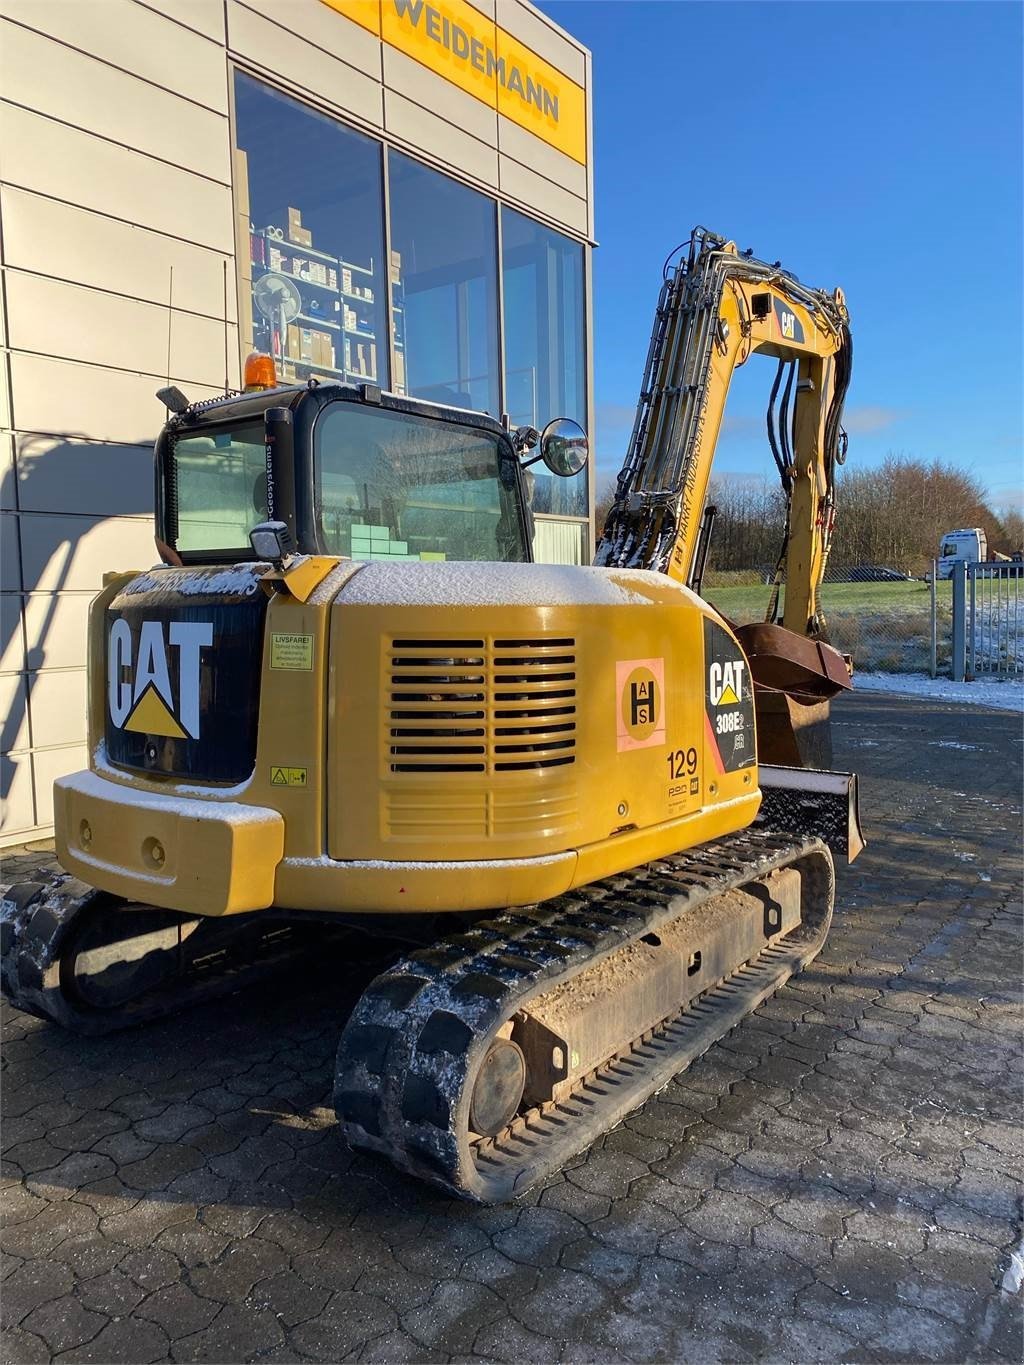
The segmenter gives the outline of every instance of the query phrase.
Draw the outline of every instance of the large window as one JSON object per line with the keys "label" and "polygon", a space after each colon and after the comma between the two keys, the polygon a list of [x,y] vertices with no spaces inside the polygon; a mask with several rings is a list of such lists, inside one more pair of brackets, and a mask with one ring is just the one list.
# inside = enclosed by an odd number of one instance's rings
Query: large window
{"label": "large window", "polygon": [[249,261],[243,261],[242,333],[247,345],[276,357],[283,380],[317,375],[389,386],[383,267],[382,146],[302,106],[242,74],[235,73],[237,164],[235,182],[238,211],[249,224]]}
{"label": "large window", "polygon": [[500,415],[495,201],[394,151],[388,156],[391,224],[391,274],[395,335],[395,391],[420,398]]}
{"label": "large window", "polygon": [[[506,403],[513,425],[531,425],[539,429],[555,417],[570,417],[586,427],[583,247],[511,209],[502,206],[502,234]],[[537,480],[533,505],[536,512],[582,517],[587,515],[587,470],[570,479],[556,478],[538,464],[533,467]]]}
{"label": "large window", "polygon": [[316,450],[324,541],[327,552],[364,560],[461,560],[522,561],[525,557],[525,544],[515,492],[516,481],[511,447],[493,434],[381,408],[342,402],[329,405],[317,426]]}

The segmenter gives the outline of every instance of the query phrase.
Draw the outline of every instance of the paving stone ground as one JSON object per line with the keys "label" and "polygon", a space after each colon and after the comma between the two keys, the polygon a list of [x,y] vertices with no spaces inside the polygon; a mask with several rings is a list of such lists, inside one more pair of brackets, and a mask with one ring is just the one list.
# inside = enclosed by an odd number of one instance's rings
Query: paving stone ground
{"label": "paving stone ground", "polygon": [[[328,1102],[335,1042],[359,984],[352,964],[325,960],[312,978],[287,979],[112,1039],[77,1039],[4,1006],[3,1358],[14,1362],[471,1361],[1020,1361],[1021,1301],[999,1287],[1021,1229],[1021,724],[1018,715],[860,694],[836,706],[837,765],[860,770],[870,848],[842,877],[835,925],[822,957],[684,1075],[542,1188],[508,1207],[480,1209],[455,1203],[342,1146]],[[9,861],[8,874],[27,875],[46,853]]]}

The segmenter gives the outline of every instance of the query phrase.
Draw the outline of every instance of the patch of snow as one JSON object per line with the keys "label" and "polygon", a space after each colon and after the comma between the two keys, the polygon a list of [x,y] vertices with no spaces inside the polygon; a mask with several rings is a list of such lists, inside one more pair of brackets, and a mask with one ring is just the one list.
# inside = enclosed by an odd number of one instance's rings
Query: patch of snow
{"label": "patch of snow", "polygon": [[395,860],[333,860],[325,855],[317,857],[286,857],[279,866],[282,871],[291,868],[321,868],[348,871],[372,870],[393,872],[397,874],[413,871],[487,870],[544,867],[575,860],[577,855],[573,849],[554,854],[516,859],[431,861]]}
{"label": "patch of snow", "polygon": [[251,786],[253,780],[252,776],[235,785],[224,786],[176,781],[153,781],[146,772],[120,768],[109,763],[105,740],[101,740],[93,750],[91,768],[98,774],[120,785],[162,796],[166,794],[181,797],[194,797],[224,801],[243,795]]}
{"label": "patch of snow", "polygon": [[442,561],[409,562],[369,562],[342,590],[339,601],[352,604],[410,606],[500,606],[659,605],[669,595],[678,594],[681,601],[698,600],[686,589],[661,574],[645,570],[611,569],[566,565]]}
{"label": "patch of snow", "polygon": [[212,818],[231,825],[271,824],[283,819],[278,812],[264,807],[246,805],[217,799],[211,795],[212,799],[196,799],[150,792],[112,782],[94,772],[83,771],[57,779],[57,784],[68,786],[77,793],[97,800],[118,803],[128,800],[137,808],[187,819],[208,820]]}
{"label": "patch of snow", "polygon": [[943,678],[933,679],[923,674],[854,673],[855,689],[885,692],[895,695],[913,696],[936,701],[973,704],[997,709],[1024,712],[1024,679],[1004,680],[983,679],[962,683]]}
{"label": "patch of snow", "polygon": [[1001,1289],[1004,1294],[1013,1295],[1019,1294],[1024,1283],[1024,1241],[1023,1239],[1011,1253],[1008,1265],[1001,1280]]}
{"label": "patch of snow", "polygon": [[257,591],[259,580],[271,566],[263,562],[255,562],[216,569],[167,567],[155,569],[134,578],[120,590],[122,596],[132,596],[151,591],[172,592],[182,596],[218,595],[250,596]]}
{"label": "patch of snow", "polygon": [[346,560],[334,567],[313,591],[307,600],[307,605],[315,607],[324,606],[333,601],[341,587],[350,578],[362,567],[362,563]]}

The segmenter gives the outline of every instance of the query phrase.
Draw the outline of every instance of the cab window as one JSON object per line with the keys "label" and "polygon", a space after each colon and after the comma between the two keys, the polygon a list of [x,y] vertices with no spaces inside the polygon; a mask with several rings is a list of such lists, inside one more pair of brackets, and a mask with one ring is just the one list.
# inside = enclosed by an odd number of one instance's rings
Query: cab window
{"label": "cab window", "polygon": [[318,420],[315,443],[322,538],[326,552],[359,560],[440,560],[523,561],[529,558],[516,494],[516,473],[512,448],[496,434],[455,423],[356,403],[334,402]]}

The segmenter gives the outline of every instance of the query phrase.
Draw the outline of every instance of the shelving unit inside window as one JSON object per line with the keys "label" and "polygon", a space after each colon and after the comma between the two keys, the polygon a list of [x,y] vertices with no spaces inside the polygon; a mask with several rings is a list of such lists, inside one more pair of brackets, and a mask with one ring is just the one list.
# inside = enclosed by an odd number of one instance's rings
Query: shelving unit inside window
{"label": "shelving unit inside window", "polygon": [[[310,229],[302,227],[300,211],[289,208],[287,226],[249,227],[252,299],[253,348],[274,355],[282,380],[296,380],[318,375],[387,386],[387,338],[378,334],[374,316],[379,310],[376,294],[379,275],[372,258],[365,264],[349,261],[312,245]],[[400,265],[392,263],[392,289],[401,290]],[[395,342],[396,354],[403,354],[403,343],[399,333]]]}

